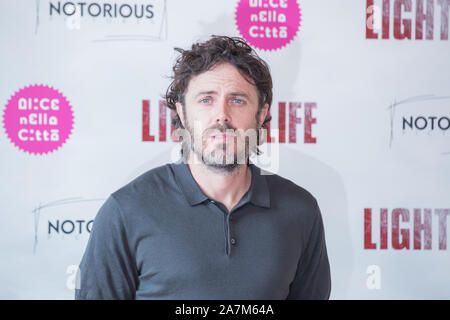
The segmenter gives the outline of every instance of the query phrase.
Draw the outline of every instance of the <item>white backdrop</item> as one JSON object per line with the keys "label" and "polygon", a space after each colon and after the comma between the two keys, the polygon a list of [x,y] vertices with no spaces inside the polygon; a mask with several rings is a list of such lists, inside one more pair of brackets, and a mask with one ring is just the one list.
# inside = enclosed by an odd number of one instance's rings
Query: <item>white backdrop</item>
{"label": "white backdrop", "polygon": [[[415,37],[417,0],[411,1],[412,13],[403,13],[403,18],[412,20],[412,39],[396,39],[394,35],[394,5],[399,1],[391,0],[389,39],[368,39],[366,35],[367,1],[298,0],[302,13],[300,29],[292,42],[279,50],[256,50],[270,65],[274,83],[274,96],[272,129],[278,129],[278,106],[280,102],[303,104],[295,115],[303,119],[297,126],[296,143],[280,143],[278,173],[306,188],[318,199],[323,215],[332,274],[332,299],[450,299],[450,259],[447,236],[448,212],[450,205],[450,142],[446,119],[450,118],[450,41],[441,38],[441,27],[448,18],[435,0],[433,40],[420,40]],[[0,0],[0,113],[4,112],[8,100],[19,89],[32,84],[44,84],[56,88],[66,96],[73,108],[74,124],[71,136],[61,148],[48,154],[34,155],[21,150],[11,142],[2,125],[0,138],[0,299],[74,299],[74,275],[89,236],[89,224],[108,195],[138,175],[153,167],[170,161],[177,143],[159,140],[159,100],[170,82],[168,78],[175,58],[174,47],[188,48],[193,42],[206,39],[212,34],[239,36],[234,17],[237,0],[221,1],[179,0],[117,1],[109,3],[149,3],[153,5],[151,19],[81,17],[50,14],[50,3],[65,3],[69,1]],[[431,249],[424,250],[424,233],[415,234],[422,249],[414,249],[414,210],[423,222],[425,209],[431,210]],[[396,249],[392,243],[396,230],[393,226],[397,209],[409,212],[409,221],[400,222],[400,242],[409,233],[409,248]],[[304,143],[304,103],[314,103],[312,133],[317,143]],[[155,136],[155,142],[143,141],[143,100],[150,100],[150,134]],[[381,249],[380,215],[383,208],[386,212],[387,249]],[[371,211],[371,224],[364,224],[365,211]],[[381,1],[375,1],[376,11],[380,14]],[[376,247],[365,245],[365,235]],[[288,133],[290,113],[287,109],[286,117]],[[436,117],[433,129],[430,117]]]}

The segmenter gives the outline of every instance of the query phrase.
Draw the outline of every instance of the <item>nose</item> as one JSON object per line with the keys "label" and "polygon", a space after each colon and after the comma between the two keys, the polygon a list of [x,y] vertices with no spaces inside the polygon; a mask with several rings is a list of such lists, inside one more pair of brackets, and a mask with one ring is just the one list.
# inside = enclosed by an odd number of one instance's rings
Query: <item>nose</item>
{"label": "nose", "polygon": [[229,107],[225,99],[221,99],[218,104],[217,106],[216,121],[218,123],[223,123],[221,124],[228,123],[228,125],[231,121],[231,117]]}

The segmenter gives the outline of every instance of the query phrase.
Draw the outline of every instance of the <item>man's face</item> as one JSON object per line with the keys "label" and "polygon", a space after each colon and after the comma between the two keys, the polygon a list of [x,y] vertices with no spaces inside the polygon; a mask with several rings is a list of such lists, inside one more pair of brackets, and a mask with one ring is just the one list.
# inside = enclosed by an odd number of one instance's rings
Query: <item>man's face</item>
{"label": "man's face", "polygon": [[[245,145],[245,135],[249,136],[253,132],[256,138],[256,130],[261,127],[267,113],[268,105],[264,106],[257,118],[258,106],[258,96],[256,87],[242,76],[236,67],[228,63],[221,63],[207,71],[191,78],[185,94],[185,113],[181,104],[177,102],[177,111],[184,126],[189,132],[192,138],[191,148],[198,157],[209,166],[230,171],[241,163],[245,163],[245,158],[248,154]],[[201,138],[195,139],[197,133],[201,133]]]}

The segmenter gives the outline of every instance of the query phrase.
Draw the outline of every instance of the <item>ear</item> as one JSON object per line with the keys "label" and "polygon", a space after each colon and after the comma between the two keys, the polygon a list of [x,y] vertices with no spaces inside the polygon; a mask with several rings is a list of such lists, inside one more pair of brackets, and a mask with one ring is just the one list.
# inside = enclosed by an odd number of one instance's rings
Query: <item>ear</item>
{"label": "ear", "polygon": [[261,110],[259,115],[258,122],[259,128],[261,127],[269,112],[269,105],[266,103]]}
{"label": "ear", "polygon": [[179,117],[184,128],[185,126],[186,128],[185,123],[183,108],[183,105],[181,103],[177,102],[176,103],[176,110]]}

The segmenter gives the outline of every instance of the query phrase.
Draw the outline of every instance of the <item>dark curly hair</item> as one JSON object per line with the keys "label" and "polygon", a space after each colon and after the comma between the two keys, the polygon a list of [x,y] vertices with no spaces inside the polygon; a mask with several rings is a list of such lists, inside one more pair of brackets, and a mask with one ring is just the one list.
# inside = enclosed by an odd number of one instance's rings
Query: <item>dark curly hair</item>
{"label": "dark curly hair", "polygon": [[[184,128],[176,111],[176,103],[179,102],[185,107],[185,95],[190,79],[194,76],[209,70],[214,66],[220,63],[226,62],[235,66],[244,77],[248,81],[256,86],[258,94],[258,108],[257,117],[265,104],[269,104],[269,111],[272,101],[272,80],[268,64],[258,56],[256,52],[241,38],[237,37],[218,36],[214,35],[210,39],[202,43],[196,43],[192,45],[191,50],[184,50],[180,48],[174,49],[181,54],[177,59],[173,69],[172,83],[169,85],[165,96],[167,107],[173,111],[171,121],[175,129]],[[261,127],[267,129],[267,124],[272,119],[269,112]]]}

